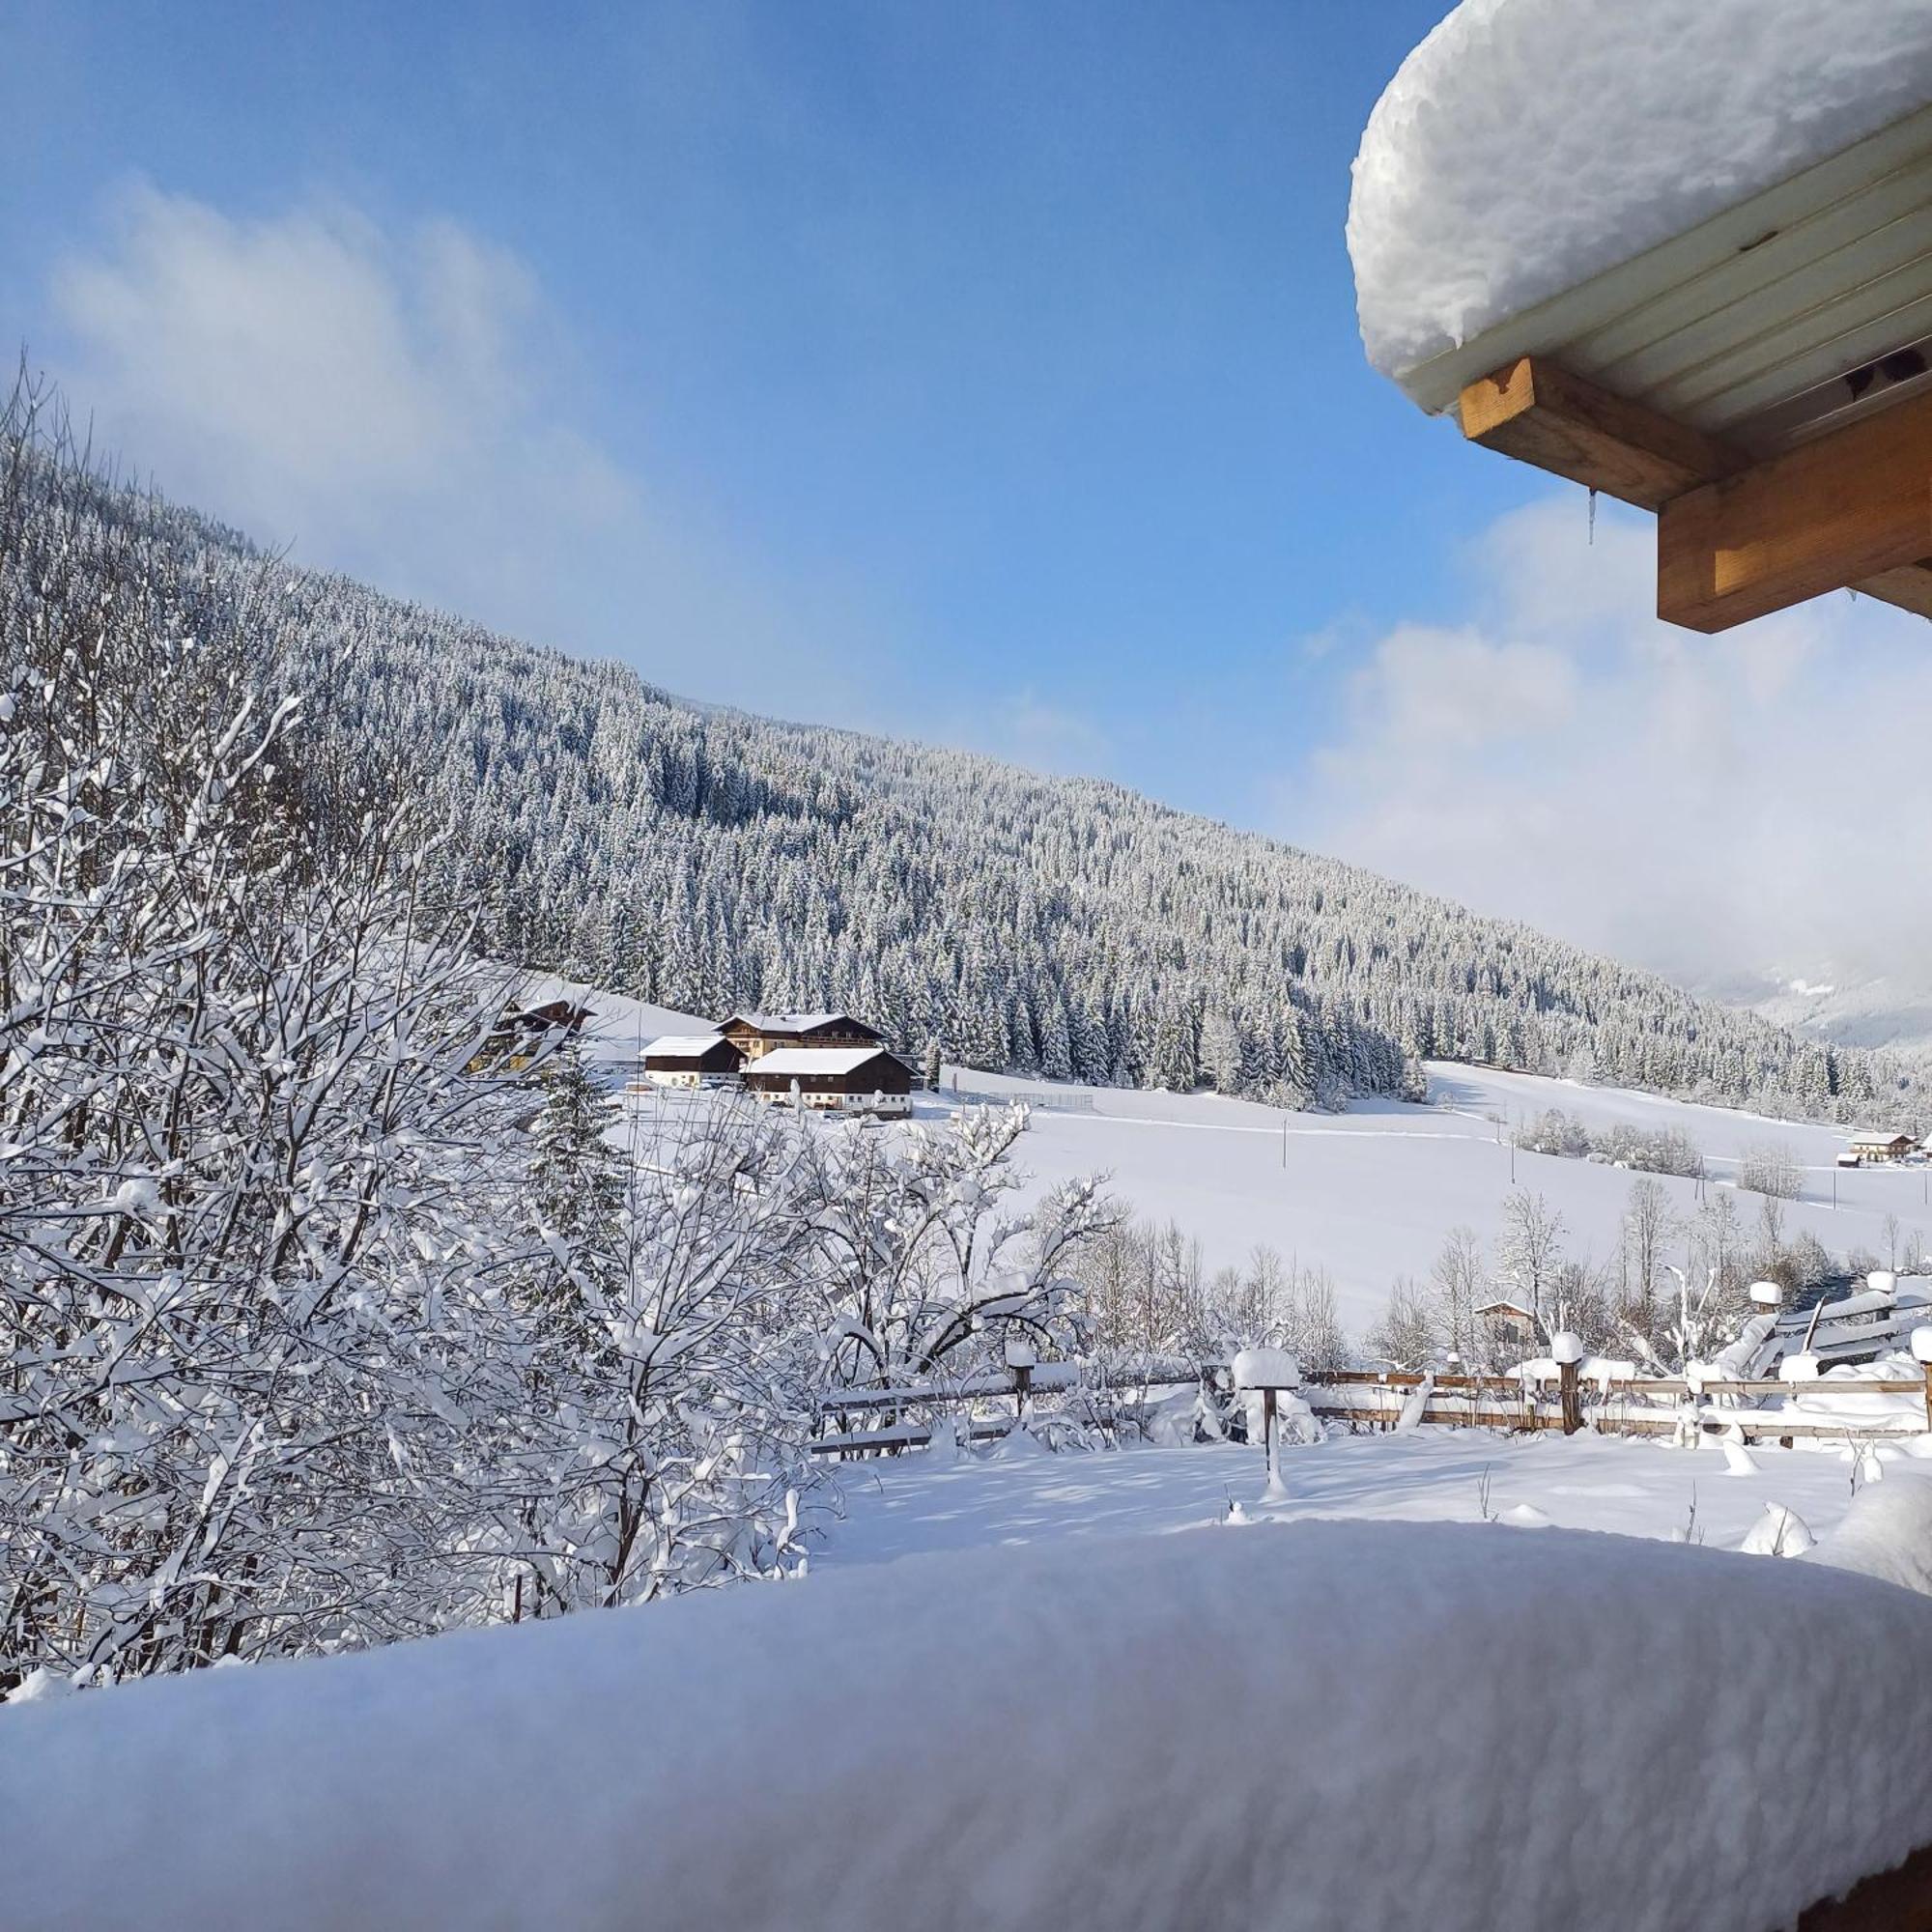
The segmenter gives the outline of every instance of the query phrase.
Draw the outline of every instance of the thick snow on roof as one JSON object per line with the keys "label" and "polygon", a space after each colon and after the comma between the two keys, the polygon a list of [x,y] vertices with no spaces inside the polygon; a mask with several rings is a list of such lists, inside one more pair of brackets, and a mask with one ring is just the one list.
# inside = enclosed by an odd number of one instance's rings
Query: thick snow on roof
{"label": "thick snow on roof", "polygon": [[855,1071],[875,1060],[892,1057],[879,1047],[817,1048],[779,1048],[749,1064],[746,1070],[759,1075],[774,1074],[786,1077],[841,1076]]}
{"label": "thick snow on roof", "polygon": [[359,1657],[208,1671],[0,1711],[0,1803],[10,1924],[251,1926],[547,1927],[899,1925],[998,1930],[1065,1918],[1127,1931],[1415,1923],[1420,1900],[1438,1932],[1515,1924],[1618,1924],[1759,1932],[1932,1839],[1922,1743],[1932,1726],[1932,1603],[1889,1582],[1804,1563],[1550,1528],[1307,1521],[939,1555],[621,1611],[432,1638]]}
{"label": "thick snow on roof", "polygon": [[668,1036],[649,1041],[642,1050],[647,1058],[669,1058],[699,1057],[724,1043],[722,1035],[714,1033],[708,1035]]}
{"label": "thick snow on roof", "polygon": [[1372,113],[1356,160],[1348,228],[1363,337],[1373,363],[1394,376],[1688,229],[1932,101],[1932,6],[1914,0],[1463,0],[1407,58]]}

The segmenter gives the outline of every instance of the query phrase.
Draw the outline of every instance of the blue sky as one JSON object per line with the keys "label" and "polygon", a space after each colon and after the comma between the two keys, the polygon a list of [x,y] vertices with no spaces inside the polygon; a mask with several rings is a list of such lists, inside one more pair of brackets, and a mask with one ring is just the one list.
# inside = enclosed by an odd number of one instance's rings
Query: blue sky
{"label": "blue sky", "polygon": [[[1099,5],[810,0],[571,8],[0,4],[0,116],[11,129],[0,207],[0,317],[131,467],[293,554],[578,652],[620,657],[685,696],[984,748],[1036,765],[1112,776],[1178,804],[1295,838],[1690,974],[1742,962],[1819,976],[1832,934],[1763,909],[1791,898],[1789,862],[1751,839],[1684,857],[1684,813],[1744,822],[1796,679],[1854,735],[1897,712],[1897,694],[1836,675],[1909,649],[1902,631],[1844,642],[1842,611],[1791,620],[1742,685],[1721,650],[1662,634],[1648,616],[1641,525],[1606,515],[1590,545],[1581,495],[1477,452],[1419,414],[1362,360],[1343,236],[1351,155],[1377,94],[1447,0]],[[1618,800],[1616,835],[1579,857],[1577,826],[1601,819],[1604,786]],[[1690,679],[1707,737],[1690,758],[1674,741]]]}
{"label": "blue sky", "polygon": [[[111,232],[113,203],[134,180],[244,221],[338,201],[392,235],[448,220],[525,266],[557,341],[539,352],[544,404],[669,505],[710,562],[784,610],[776,638],[662,639],[627,585],[601,610],[595,584],[483,609],[456,576],[328,538],[327,556],[572,646],[617,654],[691,695],[868,722],[1107,771],[1179,802],[1252,821],[1265,806],[1257,784],[1309,740],[1348,656],[1308,657],[1305,638],[1363,635],[1438,596],[1448,542],[1530,486],[1435,432],[1362,364],[1342,232],[1354,142],[1377,93],[1440,5],[807,5],[528,8],[22,8],[8,32],[14,185],[0,212],[11,328],[58,366],[86,369],[45,290],[62,258]],[[324,533],[280,526],[280,503],[217,506],[309,556]],[[126,448],[123,453],[170,481],[172,447]]]}

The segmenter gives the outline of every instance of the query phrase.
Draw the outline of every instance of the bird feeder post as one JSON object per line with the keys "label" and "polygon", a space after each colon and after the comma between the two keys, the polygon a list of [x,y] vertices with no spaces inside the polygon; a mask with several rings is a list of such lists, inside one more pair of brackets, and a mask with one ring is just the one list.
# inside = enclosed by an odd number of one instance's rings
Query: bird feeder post
{"label": "bird feeder post", "polygon": [[1581,1338],[1568,1331],[1560,1332],[1552,1338],[1552,1356],[1558,1366],[1562,1426],[1565,1436],[1577,1433],[1582,1427],[1579,1380],[1579,1366],[1584,1353]]}
{"label": "bird feeder post", "polygon": [[1234,1387],[1240,1394],[1259,1394],[1262,1400],[1264,1444],[1267,1472],[1266,1500],[1284,1500],[1287,1493],[1280,1472],[1277,1406],[1278,1392],[1297,1388],[1301,1379],[1299,1365],[1294,1355],[1278,1349],[1259,1348],[1239,1350],[1232,1364]]}
{"label": "bird feeder post", "polygon": [[1023,1429],[1026,1425],[1032,1376],[1037,1360],[1036,1350],[1031,1343],[1017,1337],[1009,1337],[1004,1344],[1004,1359],[1012,1376],[1016,1402],[1015,1429]]}

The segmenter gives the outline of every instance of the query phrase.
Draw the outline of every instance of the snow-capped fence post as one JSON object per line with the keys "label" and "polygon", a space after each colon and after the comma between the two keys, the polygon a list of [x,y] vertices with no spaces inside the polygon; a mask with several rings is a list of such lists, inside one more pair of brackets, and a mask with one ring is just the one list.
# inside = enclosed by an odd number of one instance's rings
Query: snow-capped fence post
{"label": "snow-capped fence post", "polygon": [[1932,1433],[1932,1326],[1918,1326],[1913,1330],[1910,1340],[1911,1351],[1925,1373],[1924,1396],[1927,1431]]}
{"label": "snow-capped fence post", "polygon": [[1561,1417],[1564,1435],[1569,1435],[1577,1433],[1582,1427],[1578,1367],[1585,1351],[1581,1339],[1573,1332],[1563,1331],[1552,1337],[1551,1351],[1559,1373]]}
{"label": "snow-capped fence post", "polygon": [[1032,1344],[1020,1337],[1009,1336],[1004,1343],[1004,1359],[1012,1376],[1016,1400],[1015,1429],[1023,1429],[1026,1424],[1032,1376],[1037,1360],[1037,1351]]}
{"label": "snow-capped fence post", "polygon": [[1233,1380],[1237,1393],[1260,1393],[1263,1404],[1263,1430],[1268,1480],[1264,1499],[1274,1500],[1286,1497],[1287,1491],[1280,1474],[1278,1435],[1276,1423],[1276,1399],[1278,1391],[1298,1389],[1302,1379],[1297,1359],[1288,1351],[1270,1347],[1238,1350],[1232,1365]]}

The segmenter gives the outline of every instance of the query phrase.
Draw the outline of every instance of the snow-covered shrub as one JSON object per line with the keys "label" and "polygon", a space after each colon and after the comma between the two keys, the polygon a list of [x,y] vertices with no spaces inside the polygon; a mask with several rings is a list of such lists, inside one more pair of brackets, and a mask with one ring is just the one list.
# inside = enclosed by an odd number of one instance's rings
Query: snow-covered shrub
{"label": "snow-covered shrub", "polygon": [[17,452],[0,495],[0,571],[6,594],[0,740],[0,1672],[106,1675],[371,1640],[445,1621],[462,1585],[440,1559],[466,1528],[443,1470],[462,1460],[511,1345],[492,1269],[511,1100],[482,1058],[507,984],[469,951],[461,919],[430,908],[428,849],[407,812],[299,768],[291,703],[263,703],[234,650],[182,631],[163,572],[149,559],[107,593],[69,572],[93,509],[88,480]]}
{"label": "snow-covered shrub", "polygon": [[828,1384],[893,1386],[983,1370],[1005,1375],[1005,1338],[1019,1335],[1055,1353],[1071,1354],[1083,1338],[1074,1264],[1085,1247],[1112,1231],[1120,1216],[1094,1179],[1061,1183],[1031,1210],[1013,1209],[1009,1200],[1026,1179],[1012,1158],[1026,1117],[1017,1110],[971,1109],[942,1125],[920,1123],[890,1136],[854,1129],[805,1136],[798,1143],[810,1206],[809,1239],[829,1311],[825,1350]]}
{"label": "snow-covered shrub", "polygon": [[1631,1170],[1692,1178],[1704,1173],[1703,1153],[1685,1132],[1674,1128],[1643,1128],[1628,1122],[1612,1122],[1593,1129],[1577,1117],[1553,1108],[1525,1121],[1514,1133],[1518,1148],[1549,1156],[1594,1160]]}
{"label": "snow-covered shrub", "polygon": [[1736,1179],[1739,1188],[1776,1200],[1798,1199],[1802,1192],[1802,1173],[1790,1145],[1781,1143],[1757,1143],[1746,1149],[1740,1158]]}
{"label": "snow-covered shrub", "polygon": [[597,1217],[573,1242],[554,1221],[543,1229],[546,1250],[522,1383],[516,1448],[497,1481],[504,1495],[500,1541],[532,1584],[521,1607],[535,1615],[645,1601],[669,1591],[778,1571],[800,1552],[800,1494],[812,1481],[806,1448],[818,1307],[804,1238],[815,1202],[797,1131],[743,1098],[724,1095],[678,1116],[675,1130],[620,1163],[598,1132],[602,1110],[582,1108],[578,1075],[564,1069],[549,1110],[564,1118],[539,1136],[541,1176],[574,1178],[558,1206],[598,1202]]}

